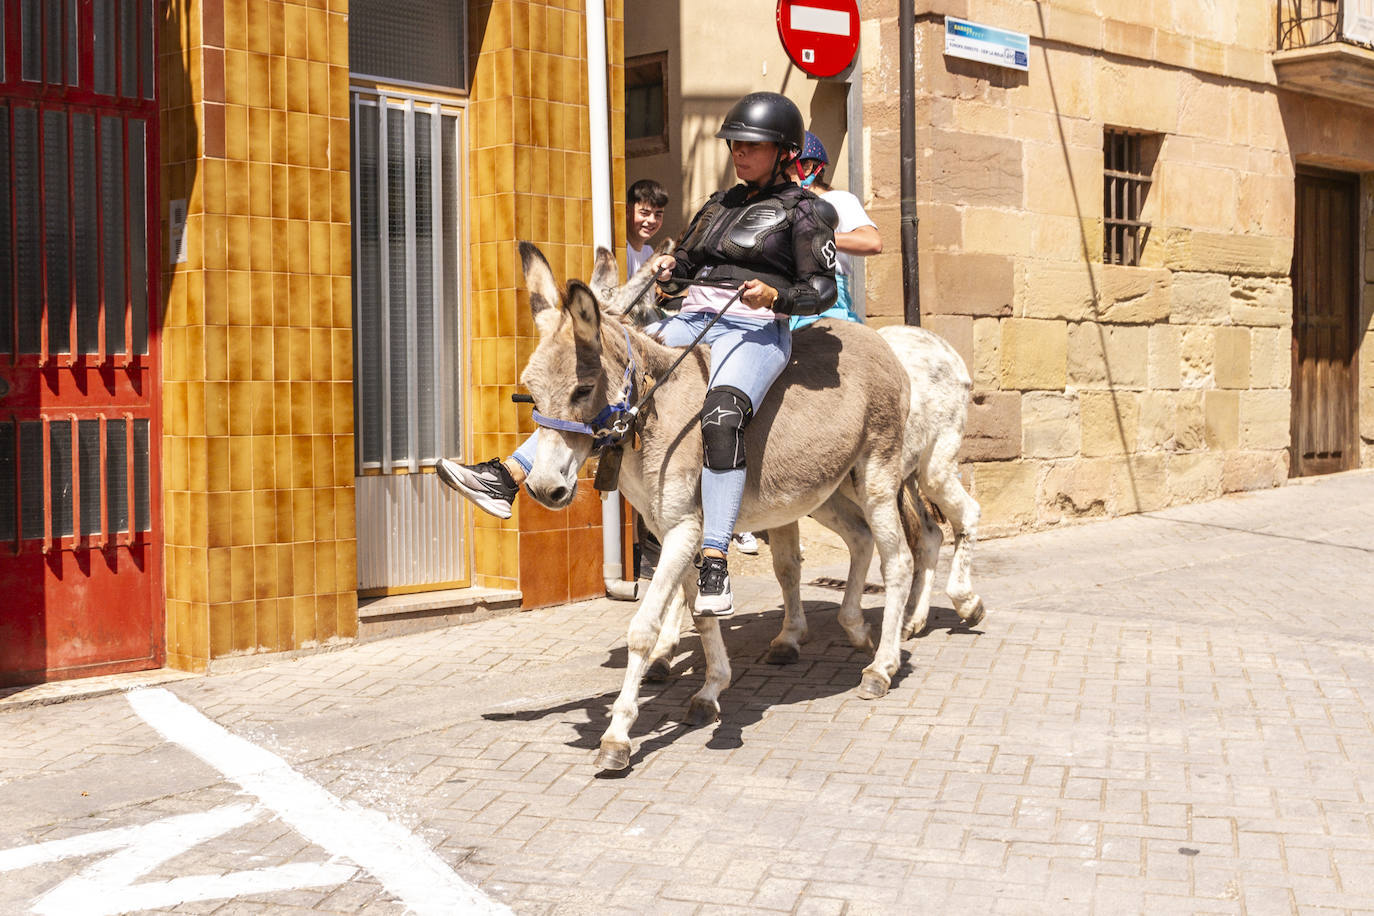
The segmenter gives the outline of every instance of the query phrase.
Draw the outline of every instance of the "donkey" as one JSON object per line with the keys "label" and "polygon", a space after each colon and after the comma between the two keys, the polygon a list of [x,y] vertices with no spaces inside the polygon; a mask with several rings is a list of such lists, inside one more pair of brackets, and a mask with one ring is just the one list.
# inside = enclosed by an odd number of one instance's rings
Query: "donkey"
{"label": "donkey", "polygon": [[[927,622],[938,551],[943,538],[939,525],[930,517],[920,496],[927,496],[949,521],[955,537],[954,555],[946,589],[959,617],[969,626],[977,626],[985,610],[971,583],[971,555],[981,510],[959,482],[957,462],[972,384],[964,361],[946,341],[925,329],[893,325],[879,330],[905,369],[912,390],[904,429],[901,466],[904,481],[903,524],[910,548],[919,560],[917,583],[908,596],[902,633],[905,639],[923,630]],[[852,556],[839,618],[847,632],[860,633],[863,627],[861,597],[875,545],[861,510],[844,485],[810,515],[843,538]],[[800,598],[800,540],[796,521],[768,532],[775,573],[783,592],[784,627],[771,644],[766,660],[779,665],[797,661],[808,630]],[[620,287],[613,253],[600,247],[590,284],[610,314],[623,315],[639,326],[662,314],[644,304],[655,273],[648,262]],[[659,682],[667,678],[688,612],[684,596],[678,594],[651,657],[646,679]],[[671,253],[671,239],[660,246],[655,255]],[[872,649],[862,638],[853,638],[856,647]]]}
{"label": "donkey", "polygon": [[[520,249],[533,318],[541,339],[520,378],[543,417],[583,424],[629,393],[617,390],[625,378],[633,392],[645,392],[651,378],[661,385],[639,417],[638,447],[624,449],[619,488],[663,541],[657,571],[629,626],[627,671],[595,764],[603,770],[625,769],[630,759],[629,730],[638,715],[639,684],[679,588],[693,599],[696,585],[690,571],[702,530],[699,484],[702,462],[699,413],[707,387],[709,350],[697,348],[669,376],[665,373],[682,352],[665,346],[616,317],[604,316],[594,291],[575,279],[560,293],[548,263],[535,246],[521,242]],[[738,525],[748,530],[778,529],[819,508],[842,486],[860,512],[875,542],[887,591],[880,636],[873,661],[863,672],[858,695],[870,699],[885,695],[899,665],[900,629],[915,570],[899,509],[903,436],[910,396],[907,374],[888,345],[868,327],[837,325],[810,333],[746,429],[746,448],[752,457]],[[592,435],[544,426],[525,488],[535,500],[552,509],[564,508],[575,495],[578,470],[593,448]],[[717,620],[704,617],[697,622],[706,660],[705,684],[690,701],[688,724],[707,724],[719,715],[719,693],[730,681],[730,667]],[[861,616],[846,628],[852,643],[866,644],[869,637]]]}

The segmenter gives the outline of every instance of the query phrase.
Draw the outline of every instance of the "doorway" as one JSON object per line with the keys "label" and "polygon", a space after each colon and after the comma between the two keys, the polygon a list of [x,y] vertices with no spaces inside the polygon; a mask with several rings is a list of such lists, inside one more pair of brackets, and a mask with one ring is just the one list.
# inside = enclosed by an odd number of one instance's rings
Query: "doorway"
{"label": "doorway", "polygon": [[1359,182],[1356,176],[1336,172],[1302,169],[1296,176],[1295,234],[1292,273],[1293,300],[1291,446],[1290,475],[1295,477],[1332,473],[1358,466],[1357,413],[1357,380],[1359,265]]}

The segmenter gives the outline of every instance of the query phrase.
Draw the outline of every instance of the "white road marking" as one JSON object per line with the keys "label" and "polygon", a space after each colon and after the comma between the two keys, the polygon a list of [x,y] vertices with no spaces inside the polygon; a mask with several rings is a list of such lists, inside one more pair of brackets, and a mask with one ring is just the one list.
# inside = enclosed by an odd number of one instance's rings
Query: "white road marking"
{"label": "white road marking", "polygon": [[0,851],[0,872],[108,852],[114,853],[86,867],[36,900],[31,911],[42,916],[109,916],[194,902],[308,887],[329,887],[347,882],[359,871],[355,866],[335,863],[302,863],[229,873],[187,876],[160,882],[132,883],[163,863],[200,844],[246,824],[266,812],[255,805],[240,804],[171,817],[140,826],[112,829]]}
{"label": "white road marking", "polygon": [[125,694],[136,712],[167,740],[179,744],[241,787],[306,838],[329,853],[356,863],[375,877],[408,908],[418,914],[509,914],[509,908],[486,897],[480,890],[464,881],[425,843],[383,815],[337,797],[292,769],[285,761],[270,752],[232,734],[162,688],[144,688]]}

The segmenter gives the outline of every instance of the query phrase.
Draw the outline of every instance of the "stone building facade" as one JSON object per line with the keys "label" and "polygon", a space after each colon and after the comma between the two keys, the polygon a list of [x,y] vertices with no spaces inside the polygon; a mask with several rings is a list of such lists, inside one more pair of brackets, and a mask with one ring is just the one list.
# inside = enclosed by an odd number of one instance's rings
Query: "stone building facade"
{"label": "stone building facade", "polygon": [[[1277,3],[1098,0],[915,0],[915,126],[922,324],[948,338],[965,358],[976,384],[963,458],[989,534],[1028,530],[1088,517],[1124,514],[1281,484],[1292,474],[1370,465],[1374,457],[1374,347],[1367,345],[1374,303],[1374,261],[1367,224],[1374,201],[1374,98],[1367,89],[1374,53],[1336,34],[1344,5],[1333,0],[1282,6],[1306,22],[1285,21]],[[866,260],[867,313],[872,324],[903,320],[900,238],[898,4],[890,0],[861,2],[860,134],[845,139],[862,159],[860,196],[885,237],[886,251]],[[778,42],[771,31],[736,40],[682,27],[681,66],[702,79],[682,82],[683,112],[748,88],[786,91],[814,118],[835,88],[764,61]],[[1132,263],[1112,263],[1105,207],[1111,143],[1129,136],[1142,155],[1143,201],[1133,217],[1149,229]],[[949,16],[1026,34],[1031,44],[1025,72],[945,55],[945,33]],[[1296,269],[1307,269],[1311,294],[1351,301],[1341,329],[1300,317],[1312,304],[1294,294]],[[1354,223],[1322,211],[1300,227],[1296,208],[1304,190],[1334,182]],[[690,188],[702,169],[687,157],[709,125],[681,140],[684,183]],[[735,62],[727,78],[694,66],[700,55]],[[1296,439],[1330,425],[1341,442],[1306,446]],[[642,32],[633,11],[627,23],[627,59]],[[1295,269],[1294,244],[1323,256]],[[1308,352],[1313,341],[1341,353]]]}

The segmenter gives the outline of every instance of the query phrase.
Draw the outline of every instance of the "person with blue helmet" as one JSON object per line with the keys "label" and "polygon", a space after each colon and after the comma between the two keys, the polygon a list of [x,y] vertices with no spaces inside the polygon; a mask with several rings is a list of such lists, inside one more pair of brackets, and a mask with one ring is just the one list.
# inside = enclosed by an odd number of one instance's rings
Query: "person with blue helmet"
{"label": "person with blue helmet", "polygon": [[795,315],[789,320],[793,331],[808,325],[823,317],[836,318],[858,322],[860,318],[854,311],[849,283],[852,275],[851,256],[867,256],[882,253],[882,240],[875,223],[869,217],[857,197],[850,192],[832,189],[825,180],[825,173],[830,161],[821,140],[812,131],[806,131],[801,152],[797,158],[796,171],[798,183],[810,189],[835,210],[838,216],[838,225],[833,236],[838,250],[836,274],[837,298],[834,306],[818,315]]}

